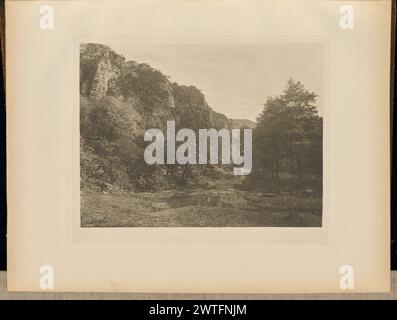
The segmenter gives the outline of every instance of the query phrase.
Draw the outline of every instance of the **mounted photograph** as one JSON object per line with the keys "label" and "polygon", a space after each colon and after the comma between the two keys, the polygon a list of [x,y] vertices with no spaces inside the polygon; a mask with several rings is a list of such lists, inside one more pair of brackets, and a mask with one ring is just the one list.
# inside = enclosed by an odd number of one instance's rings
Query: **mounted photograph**
{"label": "mounted photograph", "polygon": [[9,0],[6,15],[7,171],[7,269],[7,291],[98,292],[145,294],[146,299],[150,294],[178,297],[245,297],[261,294],[309,294],[386,292],[390,290],[390,131],[392,2],[388,0],[360,0],[347,3],[314,0],[202,1],[167,0],[139,1],[21,1]]}
{"label": "mounted photograph", "polygon": [[128,44],[80,43],[80,204],[81,227],[322,227],[323,161],[323,112],[321,102],[323,91],[323,45],[319,43],[134,43]]}

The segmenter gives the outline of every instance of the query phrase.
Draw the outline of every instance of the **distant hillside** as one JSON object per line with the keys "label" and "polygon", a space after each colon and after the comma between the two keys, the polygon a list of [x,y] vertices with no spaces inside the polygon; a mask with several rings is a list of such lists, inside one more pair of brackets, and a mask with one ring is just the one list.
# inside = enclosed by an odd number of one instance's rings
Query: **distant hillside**
{"label": "distant hillside", "polygon": [[244,119],[229,119],[229,127],[232,128],[245,128],[254,129],[256,126],[256,122],[250,120]]}
{"label": "distant hillside", "polygon": [[[105,45],[89,43],[80,45],[80,122],[81,144],[81,184],[83,190],[100,189],[100,190],[125,189],[129,190],[162,189],[169,187],[178,182],[178,175],[168,168],[152,166],[147,166],[143,161],[144,142],[143,137],[146,128],[156,128],[165,129],[167,120],[174,120],[177,128],[189,128],[193,129],[206,128],[253,128],[256,124],[249,120],[229,120],[226,116],[211,109],[201,91],[193,86],[186,86],[171,82],[166,75],[146,64],[127,60]],[[183,176],[194,173],[184,170]]]}

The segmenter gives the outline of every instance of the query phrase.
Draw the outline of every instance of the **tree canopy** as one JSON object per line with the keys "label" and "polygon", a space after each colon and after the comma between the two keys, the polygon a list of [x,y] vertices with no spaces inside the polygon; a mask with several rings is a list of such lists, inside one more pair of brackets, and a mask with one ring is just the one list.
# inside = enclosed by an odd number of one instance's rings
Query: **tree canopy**
{"label": "tree canopy", "polygon": [[318,180],[322,177],[322,117],[318,115],[317,100],[317,95],[306,88],[301,82],[290,79],[281,95],[267,98],[263,110],[257,119],[257,125],[254,131],[253,144],[253,157],[254,161],[252,177],[250,177],[250,183],[261,180],[277,182],[281,185],[282,180],[297,180],[301,181]]}

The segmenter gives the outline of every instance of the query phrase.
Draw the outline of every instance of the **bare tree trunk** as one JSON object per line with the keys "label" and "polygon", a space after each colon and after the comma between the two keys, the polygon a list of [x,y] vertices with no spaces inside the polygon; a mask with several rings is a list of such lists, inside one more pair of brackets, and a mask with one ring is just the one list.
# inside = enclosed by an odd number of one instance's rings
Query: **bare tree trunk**
{"label": "bare tree trunk", "polygon": [[299,155],[296,160],[298,175],[299,180],[303,179],[302,178],[302,170],[301,159]]}

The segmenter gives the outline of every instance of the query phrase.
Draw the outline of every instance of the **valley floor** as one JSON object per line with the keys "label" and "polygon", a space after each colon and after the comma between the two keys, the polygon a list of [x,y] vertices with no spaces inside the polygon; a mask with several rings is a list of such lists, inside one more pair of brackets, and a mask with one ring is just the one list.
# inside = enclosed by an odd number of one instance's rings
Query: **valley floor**
{"label": "valley floor", "polygon": [[322,200],[318,198],[303,198],[295,196],[243,191],[231,188],[204,190],[198,188],[188,191],[174,190],[155,192],[125,193],[110,194],[98,193],[87,193],[81,195],[81,227],[87,227],[322,227]]}

